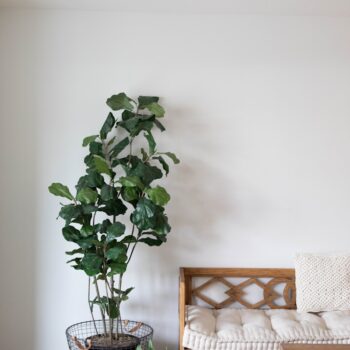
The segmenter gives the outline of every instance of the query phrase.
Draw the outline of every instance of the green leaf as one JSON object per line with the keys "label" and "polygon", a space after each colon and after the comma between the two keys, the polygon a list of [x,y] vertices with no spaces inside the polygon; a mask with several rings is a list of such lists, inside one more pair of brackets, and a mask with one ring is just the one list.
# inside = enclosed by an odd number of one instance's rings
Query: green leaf
{"label": "green leaf", "polygon": [[117,144],[111,149],[110,153],[112,157],[116,157],[128,146],[129,142],[129,138],[127,137],[125,138]]}
{"label": "green leaf", "polygon": [[86,237],[88,238],[83,238],[78,240],[76,243],[83,249],[88,249],[94,247],[98,247],[102,245],[102,243],[101,243],[93,237]]}
{"label": "green leaf", "polygon": [[152,102],[154,103],[149,104],[145,107],[147,110],[153,114],[158,118],[164,117],[165,111],[163,107],[156,102]]}
{"label": "green leaf", "polygon": [[117,223],[114,223],[107,228],[107,242],[109,242],[120,236],[124,234],[125,230],[125,225],[119,222],[115,222]]}
{"label": "green leaf", "polygon": [[116,319],[119,315],[120,314],[115,301],[113,299],[109,298],[108,299],[108,305],[106,311],[108,316],[112,319]]}
{"label": "green leaf", "polygon": [[154,239],[147,237],[146,238],[142,238],[138,240],[138,242],[142,242],[150,246],[160,246],[163,242],[162,240],[158,239]]}
{"label": "green leaf", "polygon": [[141,230],[146,230],[153,227],[156,221],[156,216],[157,208],[155,204],[151,201],[145,198],[141,198],[138,202],[134,211],[131,216],[131,221]]}
{"label": "green leaf", "polygon": [[176,156],[174,153],[170,152],[166,152],[164,153],[160,153],[158,154],[163,154],[170,158],[174,163],[175,164],[181,163],[180,162],[180,161]]}
{"label": "green leaf", "polygon": [[137,187],[141,189],[141,191],[144,187],[144,186],[142,182],[138,176],[128,176],[124,177],[121,177],[119,180],[119,184],[120,182],[122,186],[127,187]]}
{"label": "green leaf", "polygon": [[62,229],[62,233],[64,237],[67,241],[75,242],[80,239],[80,232],[75,227],[71,226],[66,226]]}
{"label": "green leaf", "polygon": [[139,109],[143,109],[144,108],[148,105],[152,103],[157,102],[159,101],[159,97],[153,96],[140,96],[138,97]]}
{"label": "green leaf", "polygon": [[125,272],[127,267],[127,264],[123,262],[112,262],[108,264],[110,268],[110,273],[109,271],[108,276],[112,276],[116,274],[121,274]]}
{"label": "green leaf", "polygon": [[98,207],[97,207],[93,205],[83,205],[82,208],[83,214],[89,214],[93,213],[98,210]]}
{"label": "green leaf", "polygon": [[123,187],[121,191],[121,194],[123,199],[128,202],[132,202],[138,199],[140,194],[140,192],[138,188],[136,187]]}
{"label": "green leaf", "polygon": [[79,254],[83,254],[84,252],[84,250],[80,248],[70,251],[65,252],[65,254],[72,256],[72,255]]}
{"label": "green leaf", "polygon": [[124,244],[119,243],[116,247],[110,248],[106,253],[106,258],[112,260],[117,261],[120,256],[125,254],[127,248],[126,247]]}
{"label": "green leaf", "polygon": [[155,118],[154,116],[148,116],[144,117],[138,116],[136,116],[118,123],[118,125],[125,129],[129,132],[131,137],[134,137],[138,135],[142,130],[146,131],[150,131],[153,127],[154,122]]}
{"label": "green leaf", "polygon": [[109,175],[111,175],[111,171],[105,159],[100,156],[96,155],[94,155],[94,161],[95,167],[98,172],[102,174],[103,173]]}
{"label": "green leaf", "polygon": [[100,175],[97,171],[93,170],[90,169],[88,175],[85,175],[79,178],[78,184],[75,186],[77,190],[78,191],[85,187],[89,187],[94,188],[98,187],[98,188],[102,187],[104,183],[104,179],[102,175]]}
{"label": "green leaf", "polygon": [[67,225],[74,219],[78,218],[81,214],[82,216],[82,207],[79,205],[69,204],[71,205],[68,205],[62,206],[61,211],[60,209],[59,215],[61,218],[65,220]]}
{"label": "green leaf", "polygon": [[156,147],[156,143],[152,134],[151,131],[146,132],[148,133],[144,133],[144,135],[147,140],[149,147],[149,154],[152,155],[155,153]]}
{"label": "green leaf", "polygon": [[132,235],[127,235],[129,236],[125,236],[121,241],[121,243],[127,244],[132,243],[136,243],[137,241],[136,237]]}
{"label": "green leaf", "polygon": [[119,110],[124,109],[131,111],[133,110],[133,106],[130,102],[133,100],[124,93],[123,92],[116,95],[113,95],[109,98],[108,98],[106,102],[109,107],[113,110],[115,111]]}
{"label": "green leaf", "polygon": [[120,199],[114,199],[103,203],[106,205],[105,206],[100,208],[100,211],[104,212],[108,215],[113,215],[117,216],[118,215],[122,215],[126,213],[127,208]]}
{"label": "green leaf", "polygon": [[170,200],[170,196],[164,188],[160,186],[158,186],[154,188],[150,188],[145,191],[150,199],[157,205],[162,206],[166,205],[169,201]]}
{"label": "green leaf", "polygon": [[128,172],[128,176],[137,176],[142,179],[141,180],[144,185],[149,186],[152,181],[162,178],[163,174],[161,170],[155,166],[147,165],[149,164],[144,164],[142,161],[138,159],[137,165],[131,169],[127,170]]}
{"label": "green leaf", "polygon": [[102,140],[104,140],[106,139],[108,134],[112,129],[115,123],[115,119],[112,113],[110,112],[107,117],[100,131],[100,136]]}
{"label": "green leaf", "polygon": [[85,238],[89,237],[89,236],[93,235],[94,231],[93,232],[93,227],[90,225],[86,225],[82,226],[82,227],[80,231],[81,236]]}
{"label": "green leaf", "polygon": [[153,157],[153,159],[157,159],[160,163],[161,164],[164,171],[166,175],[167,176],[169,172],[169,166],[162,156],[156,156],[158,157]]}
{"label": "green leaf", "polygon": [[63,185],[60,183],[52,183],[48,188],[49,192],[54,195],[57,196],[63,197],[72,200],[74,200],[74,198],[72,194],[70,192],[67,186]]}
{"label": "green leaf", "polygon": [[104,201],[108,201],[114,199],[117,195],[115,188],[112,186],[110,186],[106,184],[101,188],[101,192],[100,195],[102,200]]}
{"label": "green leaf", "polygon": [[85,272],[88,276],[93,276],[97,275],[100,271],[102,266],[103,260],[103,258],[94,253],[86,253],[83,258],[81,262],[82,267]]}
{"label": "green leaf", "polygon": [[90,135],[92,136],[88,136],[83,139],[83,141],[82,146],[85,147],[88,145],[98,137],[98,135]]}
{"label": "green leaf", "polygon": [[171,228],[169,224],[168,223],[168,219],[166,215],[162,213],[159,213],[156,218],[156,221],[153,227],[153,229],[157,234],[162,235],[166,235],[170,232]]}
{"label": "green leaf", "polygon": [[104,155],[103,150],[103,146],[101,142],[92,141],[89,145],[89,149],[90,153],[94,155],[98,155],[103,157]]}
{"label": "green leaf", "polygon": [[77,194],[77,200],[84,204],[91,204],[95,203],[98,197],[98,196],[97,192],[88,187],[81,189]]}

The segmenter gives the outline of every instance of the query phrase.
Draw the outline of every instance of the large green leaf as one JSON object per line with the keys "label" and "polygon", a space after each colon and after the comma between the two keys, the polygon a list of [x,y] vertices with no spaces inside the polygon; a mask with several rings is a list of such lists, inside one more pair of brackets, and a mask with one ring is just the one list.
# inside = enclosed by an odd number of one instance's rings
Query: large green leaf
{"label": "large green leaf", "polygon": [[155,102],[156,104],[159,100],[159,97],[153,96],[140,96],[138,97],[139,109],[143,109],[148,105]]}
{"label": "large green leaf", "polygon": [[74,200],[74,198],[72,194],[70,192],[67,186],[63,185],[60,183],[52,183],[48,188],[50,193],[56,196],[58,196],[66,198],[72,200]]}
{"label": "large green leaf", "polygon": [[144,164],[141,160],[138,160],[137,165],[132,168],[132,169],[128,170],[128,175],[131,176],[137,176],[141,179],[143,184],[147,186],[154,180],[162,178],[163,174],[161,170],[155,166],[152,166],[148,164]]}
{"label": "large green leaf", "polygon": [[114,240],[114,239],[123,235],[125,231],[125,225],[119,222],[115,222],[117,223],[114,223],[107,228],[107,242]]}
{"label": "large green leaf", "polygon": [[156,143],[152,134],[151,131],[146,132],[144,135],[147,140],[149,147],[149,152],[150,156],[154,154],[156,149]]}
{"label": "large green leaf", "polygon": [[109,107],[113,110],[115,111],[119,110],[124,109],[131,111],[133,110],[133,106],[131,103],[132,99],[128,97],[125,93],[124,94],[123,92],[116,95],[113,95],[109,98],[108,98],[106,102]]}
{"label": "large green leaf", "polygon": [[103,258],[94,253],[86,253],[83,258],[81,262],[82,267],[85,272],[88,276],[93,276],[97,275],[100,271],[102,266],[103,260]]}
{"label": "large green leaf", "polygon": [[109,201],[117,197],[117,193],[115,188],[112,186],[106,184],[101,188],[101,192],[100,195],[102,200],[105,201]]}
{"label": "large green leaf", "polygon": [[153,114],[158,118],[164,117],[165,111],[163,107],[156,102],[152,102],[154,103],[149,104],[145,107],[147,110]]}
{"label": "large green leaf", "polygon": [[100,156],[96,155],[94,155],[94,162],[95,168],[98,172],[102,174],[103,173],[109,175],[111,175],[111,171],[105,159]]}
{"label": "large green leaf", "polygon": [[59,213],[59,216],[66,221],[66,225],[68,225],[72,220],[76,219],[83,214],[82,209],[83,208],[79,205],[69,204],[71,205],[67,205],[63,206],[62,207]]}
{"label": "large green leaf", "polygon": [[104,155],[103,150],[103,146],[101,142],[92,141],[89,145],[89,149],[90,153],[94,155],[98,155],[103,157]]}
{"label": "large green leaf", "polygon": [[102,211],[109,215],[113,216],[112,215],[116,216],[125,214],[127,208],[120,199],[114,199],[106,202],[104,202],[104,206],[100,208],[100,211]]}
{"label": "large green leaf", "polygon": [[88,187],[84,188],[82,188],[77,194],[77,200],[84,204],[91,204],[95,203],[98,197],[98,196],[97,192]]}
{"label": "large green leaf", "polygon": [[127,176],[125,177],[121,177],[119,180],[119,182],[122,186],[127,187],[137,187],[141,189],[141,191],[144,187],[144,186],[141,180],[138,176]]}
{"label": "large green leaf", "polygon": [[62,233],[64,237],[67,241],[75,242],[79,240],[80,238],[80,232],[75,227],[71,226],[66,226],[62,229]]}
{"label": "large green leaf", "polygon": [[110,273],[109,271],[108,276],[113,276],[117,274],[121,274],[125,272],[127,267],[127,264],[124,262],[115,262],[111,261],[113,262],[108,263],[109,269],[110,267]]}
{"label": "large green leaf", "polygon": [[123,187],[121,191],[121,194],[123,199],[128,202],[132,202],[138,199],[140,195],[140,190],[136,187]]}
{"label": "large green leaf", "polygon": [[97,171],[90,169],[88,174],[81,177],[80,178],[77,185],[76,186],[77,191],[78,191],[85,187],[89,187],[94,188],[98,187],[98,188],[102,187],[104,183],[104,179],[102,175],[100,175]]}
{"label": "large green leaf", "polygon": [[82,227],[80,231],[81,236],[85,238],[89,237],[89,236],[93,235],[94,231],[92,226],[90,225],[86,225],[82,226]]}
{"label": "large green leaf", "polygon": [[166,235],[170,232],[171,228],[169,224],[168,223],[168,219],[166,215],[162,213],[158,213],[155,224],[154,223],[153,229],[157,234],[162,235]]}
{"label": "large green leaf", "polygon": [[122,152],[128,145],[129,143],[129,139],[130,138],[126,137],[117,144],[111,149],[110,153],[112,157],[117,157],[121,151]]}
{"label": "large green leaf", "polygon": [[156,222],[157,207],[153,202],[148,199],[144,198],[141,198],[138,202],[134,211],[131,216],[131,220],[142,232],[142,230],[146,230],[152,228]]}
{"label": "large green leaf", "polygon": [[98,135],[90,135],[92,136],[88,136],[83,139],[83,141],[82,146],[85,147],[88,145],[98,137]]}
{"label": "large green leaf", "polygon": [[160,186],[156,186],[158,187],[146,189],[146,192],[149,198],[150,199],[157,205],[162,206],[166,205],[169,201],[170,200],[170,196],[164,188]]}
{"label": "large green leaf", "polygon": [[109,113],[100,131],[100,136],[102,140],[104,140],[106,139],[108,134],[112,129],[115,123],[115,119],[112,113]]}
{"label": "large green leaf", "polygon": [[77,241],[76,243],[83,249],[88,249],[94,247],[99,247],[104,244],[103,243],[99,241],[94,237],[85,237],[87,238],[82,238]]}
{"label": "large green leaf", "polygon": [[111,248],[107,250],[106,254],[106,258],[115,261],[119,260],[118,259],[121,255],[125,255],[127,248],[124,244],[120,243],[118,243],[117,246]]}

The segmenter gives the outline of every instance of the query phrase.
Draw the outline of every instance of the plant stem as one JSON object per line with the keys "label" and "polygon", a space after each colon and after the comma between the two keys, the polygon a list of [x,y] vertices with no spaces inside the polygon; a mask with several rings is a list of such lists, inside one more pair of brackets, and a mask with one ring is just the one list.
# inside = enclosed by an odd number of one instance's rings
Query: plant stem
{"label": "plant stem", "polygon": [[108,301],[107,302],[108,311],[109,315],[109,332],[110,344],[112,344],[113,338],[112,324],[113,321],[111,317],[111,311],[109,298],[108,289],[108,284],[107,277],[106,275],[105,282],[105,290],[106,296]]}
{"label": "plant stem", "polygon": [[[104,334],[107,335],[107,332],[106,321],[104,312],[101,305],[100,307],[101,315],[103,323],[104,330]],[[94,278],[94,283],[95,285],[97,298],[98,298],[101,303],[101,298],[100,294],[97,279],[95,275]]]}
{"label": "plant stem", "polygon": [[93,313],[93,307],[91,303],[90,297],[91,287],[91,278],[89,275],[88,282],[88,302],[90,311],[94,326],[96,332],[96,336],[98,333],[96,323]]}

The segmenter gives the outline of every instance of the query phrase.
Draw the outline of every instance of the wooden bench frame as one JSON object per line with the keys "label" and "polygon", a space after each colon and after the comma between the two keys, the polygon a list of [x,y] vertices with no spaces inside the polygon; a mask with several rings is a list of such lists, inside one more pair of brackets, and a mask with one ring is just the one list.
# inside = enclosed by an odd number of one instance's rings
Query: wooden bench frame
{"label": "wooden bench frame", "polygon": [[[215,309],[226,307],[235,302],[239,302],[243,307],[255,309],[263,308],[286,309],[296,309],[295,294],[295,270],[284,268],[196,268],[180,267],[179,295],[179,349],[183,350],[182,343],[186,318],[186,305],[193,305],[195,297],[200,299],[205,302],[211,307]],[[229,296],[223,301],[217,302],[201,293],[207,287],[216,283],[223,283],[228,289],[225,293]],[[257,285],[263,289],[263,299],[256,303],[252,304],[244,300],[244,294],[243,289],[253,284]],[[208,277],[208,281],[193,289],[192,281],[194,277]],[[238,284],[233,284],[225,278],[245,278],[244,281]],[[274,289],[279,284],[285,284],[282,294],[277,293]],[[281,297],[284,299],[285,305],[280,305],[274,304],[274,300]],[[268,282],[264,282],[259,279],[268,278]]]}

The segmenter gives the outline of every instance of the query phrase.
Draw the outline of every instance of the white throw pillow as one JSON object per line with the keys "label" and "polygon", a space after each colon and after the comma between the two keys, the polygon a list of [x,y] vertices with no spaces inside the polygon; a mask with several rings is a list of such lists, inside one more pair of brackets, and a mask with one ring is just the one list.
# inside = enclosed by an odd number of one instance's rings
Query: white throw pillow
{"label": "white throw pillow", "polygon": [[297,254],[295,258],[296,290],[296,296],[297,310],[301,312],[314,312],[343,310],[350,310],[350,254],[336,255]]}

